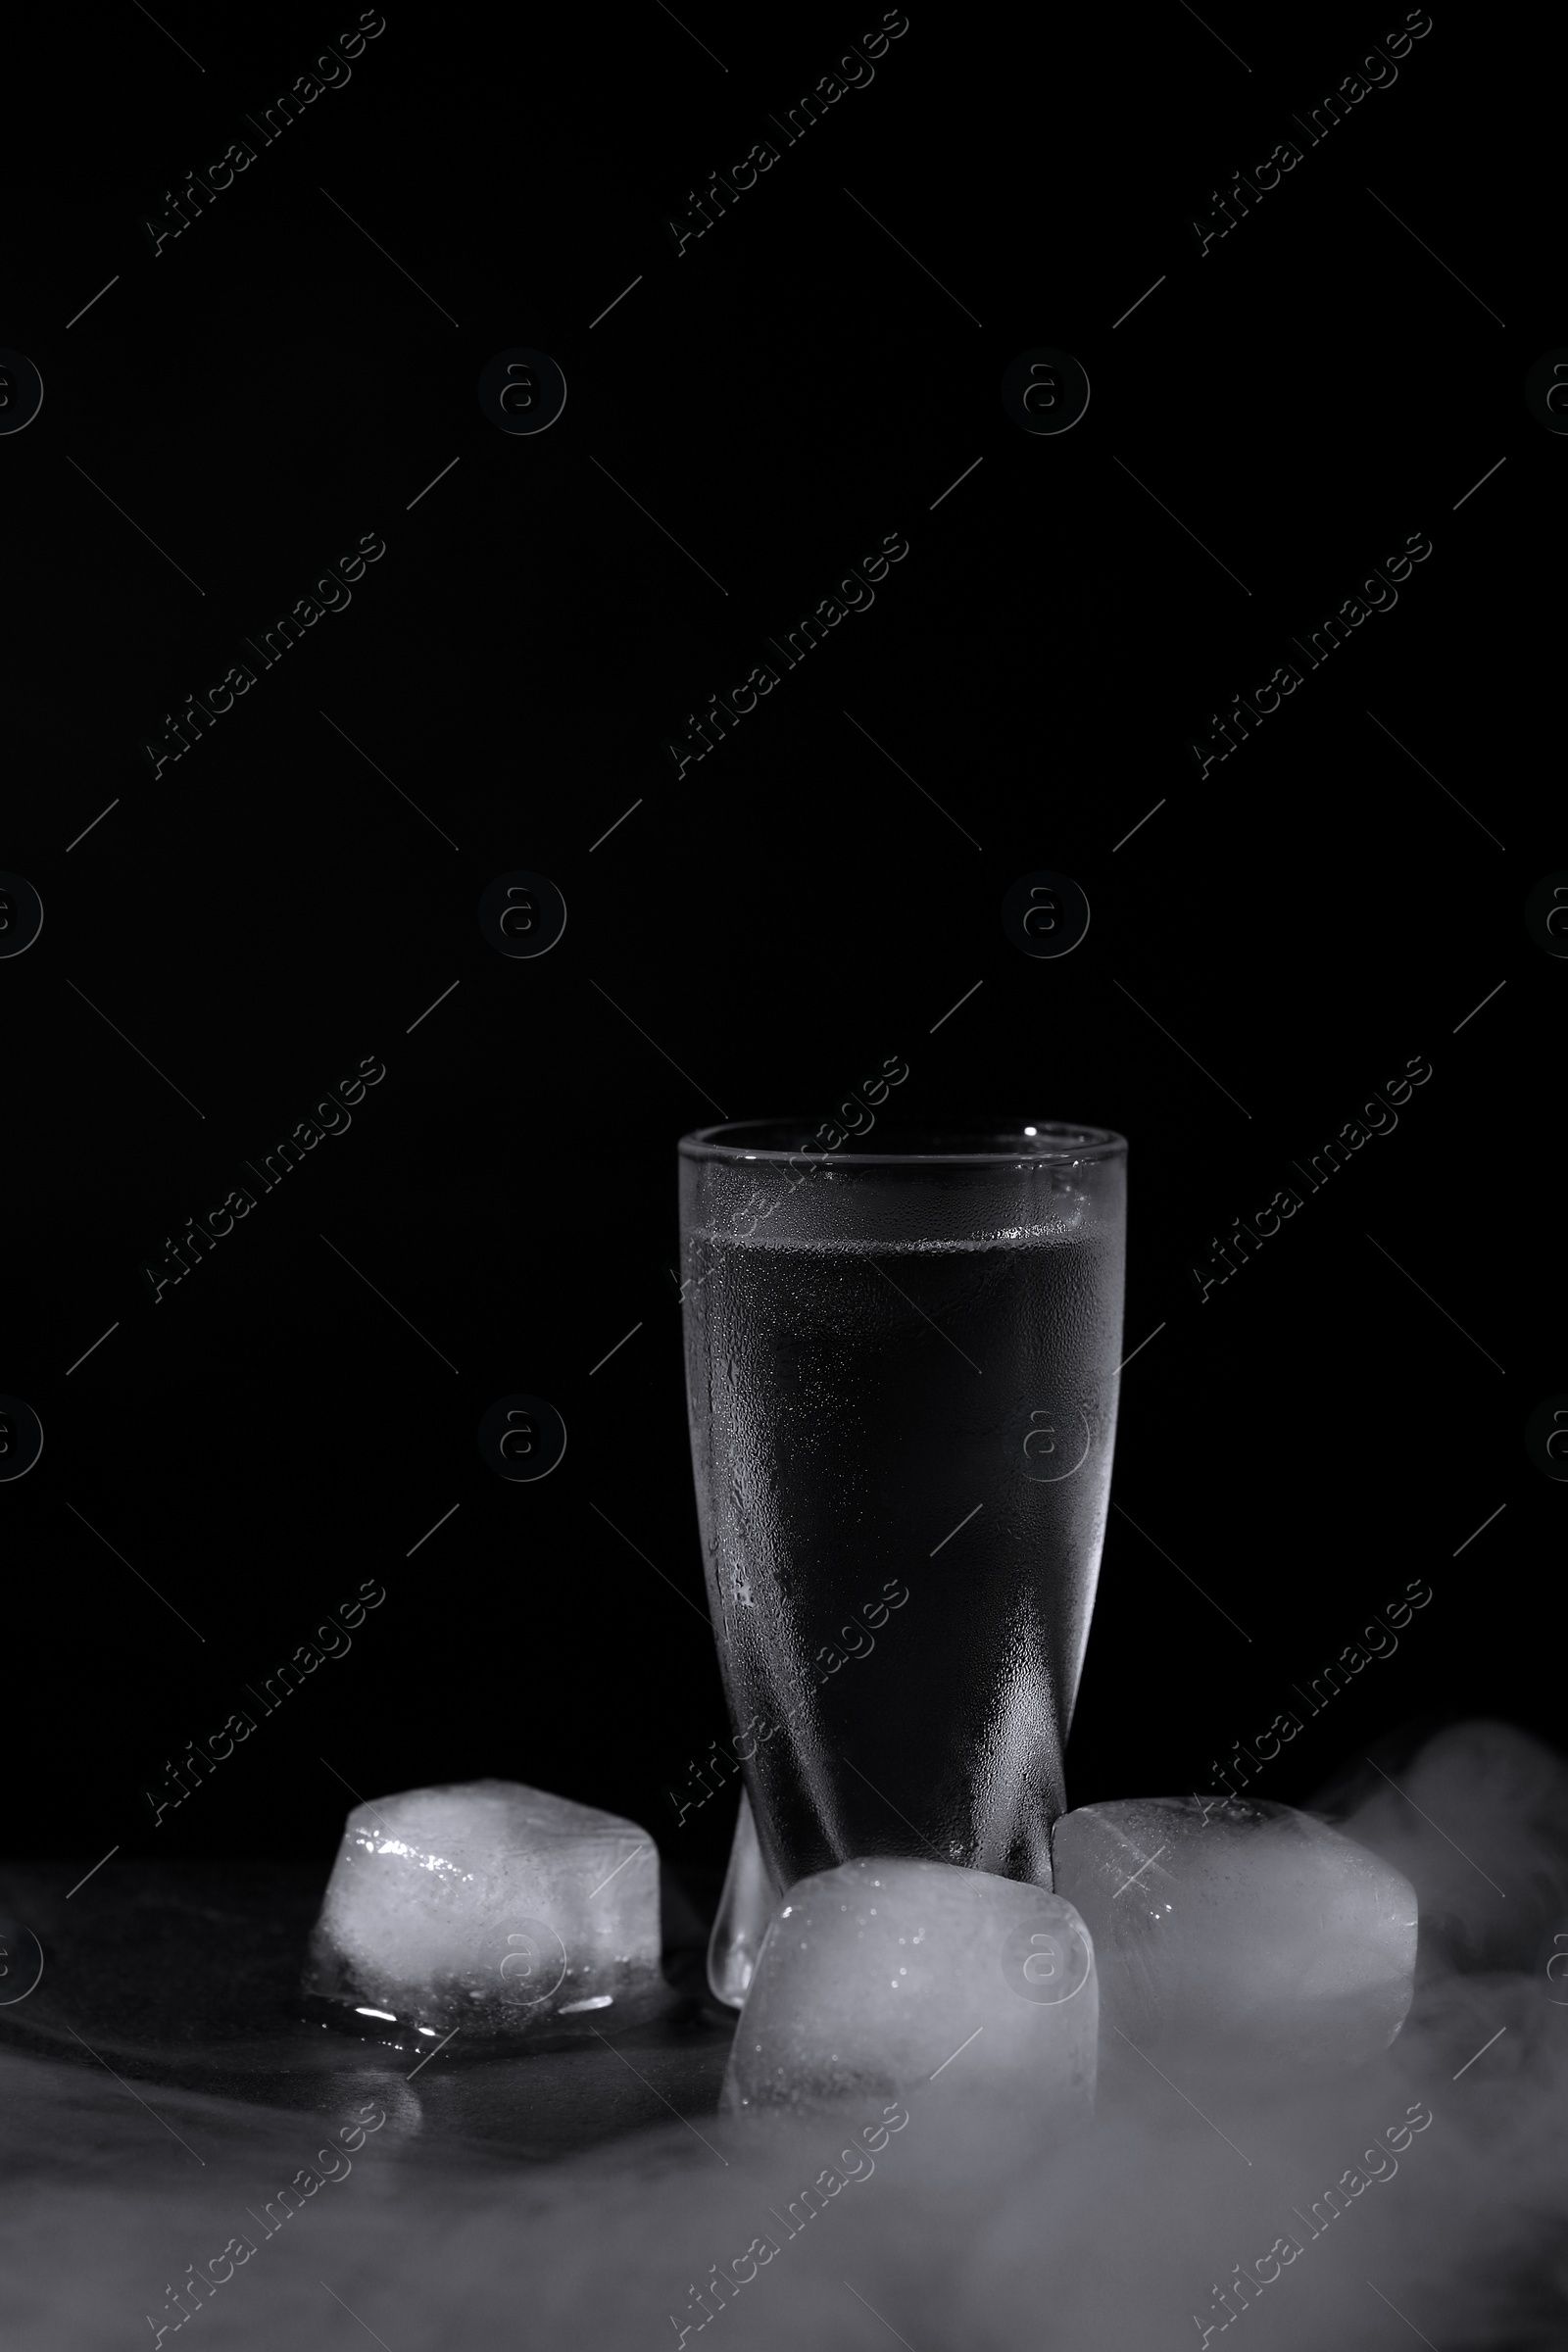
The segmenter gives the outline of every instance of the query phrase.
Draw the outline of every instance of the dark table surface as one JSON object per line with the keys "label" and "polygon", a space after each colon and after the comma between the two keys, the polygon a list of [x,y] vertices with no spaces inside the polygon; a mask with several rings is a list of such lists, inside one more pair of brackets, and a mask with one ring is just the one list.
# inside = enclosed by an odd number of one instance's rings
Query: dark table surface
{"label": "dark table surface", "polygon": [[[510,2044],[431,2045],[347,2034],[307,2019],[298,1989],[305,1943],[324,1887],[325,1870],[279,1862],[113,1862],[71,1895],[82,1866],[24,1863],[0,1866],[0,1912],[7,1975],[0,1982],[0,2250],[8,2281],[6,2344],[72,2348],[152,2339],[187,2325],[172,2291],[239,2239],[255,2249],[206,2306],[184,2289],[213,2339],[335,2344],[361,2332],[344,2313],[395,2279],[403,2332],[392,2351],[446,2338],[452,2291],[436,2248],[454,2230],[481,2231],[480,2270],[511,2309],[521,2237],[593,2192],[562,2189],[575,2163],[610,2155],[636,2180],[695,2163],[722,2180],[711,2136],[734,2018],[708,1998],[702,1963],[714,1886],[699,1881],[695,1900],[667,1874],[663,1893],[667,2006],[662,2015],[618,2027],[604,2013],[588,2028]],[[342,2173],[282,2223],[284,2186],[343,2167],[342,2135],[366,2116],[380,2116]],[[539,2300],[536,2280],[508,2324]]]}
{"label": "dark table surface", "polygon": [[[388,2079],[418,2082],[423,2142],[535,2162],[564,2157],[679,2113],[714,2112],[735,2018],[708,1996],[702,1964],[707,1926],[684,1888],[666,1875],[664,1901],[667,2001],[664,2013],[630,2027],[602,2012],[592,2024],[508,2043],[452,2041],[437,2054],[392,2027],[351,2034],[309,2019],[298,1991],[306,1939],[319,1908],[325,1874],[307,1865],[259,1862],[139,1862],[110,1868],[67,1900],[68,1865],[13,1864],[0,1869],[0,1914],[36,1937],[44,1968],[34,1990],[0,2006],[0,2045],[55,2061],[114,2073],[127,2083],[180,2088],[261,2109],[345,2110]],[[24,1984],[32,1947],[22,1935],[7,1984]]]}

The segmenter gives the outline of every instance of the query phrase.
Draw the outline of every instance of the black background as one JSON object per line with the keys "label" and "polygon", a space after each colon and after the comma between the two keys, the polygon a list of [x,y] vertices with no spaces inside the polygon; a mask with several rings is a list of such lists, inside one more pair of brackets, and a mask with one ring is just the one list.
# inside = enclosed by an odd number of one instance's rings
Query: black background
{"label": "black background", "polygon": [[[1555,1738],[1558,1494],[1525,1457],[1527,1412],[1560,1387],[1555,1129],[1563,970],[1526,938],[1524,896],[1560,863],[1560,767],[1519,748],[1545,735],[1561,621],[1550,574],[1568,450],[1526,414],[1525,368],[1565,334],[1531,228],[1550,216],[1549,52],[1490,49],[1478,13],[1447,15],[1236,232],[1200,257],[1187,219],[1403,14],[992,16],[918,7],[875,71],[678,260],[662,222],[881,12],[671,17],[656,5],[549,19],[410,11],[156,261],[139,223],[355,16],[57,16],[12,73],[4,342],[42,369],[43,412],[0,452],[8,538],[5,864],[42,892],[42,937],[1,971],[10,1184],[0,1383],[42,1416],[44,1456],[1,1495],[17,1852],[330,1855],[350,1796],[498,1773],[636,1817],[685,1863],[722,1862],[731,1798],[676,1821],[666,1791],[725,1730],[691,1501],[675,1282],[675,1139],[725,1113],[821,1118],[889,1054],[908,1060],[903,1108],[1089,1119],[1130,1138],[1130,1348],[1105,1561],[1067,1771],[1073,1799],[1198,1787],[1415,1577],[1433,1601],[1255,1785],[1297,1802],[1387,1727],[1429,1714],[1494,1711]],[[889,532],[910,542],[875,599],[679,781],[662,744]],[[1382,614],[1201,782],[1186,742],[1414,532],[1435,546]],[[155,784],[140,745],[368,531],[388,548],[333,615]],[[156,1307],[138,1269],[368,1054],[387,1068],[353,1117]],[[156,1830],[143,1792],[368,1578],[387,1598],[309,1685]],[[1398,1119],[1202,1304],[1187,1269],[1417,1056],[1434,1066]],[[483,363],[513,344],[551,352],[570,387],[563,418],[537,439],[496,432],[474,397]],[[570,1443],[546,1482],[506,1486],[478,1458],[479,1416],[513,1390],[552,1399]],[[1073,956],[1032,962],[1003,936],[1003,893],[1037,866],[1078,878],[1094,919]],[[548,957],[505,961],[478,934],[481,889],[519,866],[558,883],[570,920]],[[1094,389],[1070,435],[1028,437],[1002,411],[1006,363],[1041,343],[1074,352]]]}

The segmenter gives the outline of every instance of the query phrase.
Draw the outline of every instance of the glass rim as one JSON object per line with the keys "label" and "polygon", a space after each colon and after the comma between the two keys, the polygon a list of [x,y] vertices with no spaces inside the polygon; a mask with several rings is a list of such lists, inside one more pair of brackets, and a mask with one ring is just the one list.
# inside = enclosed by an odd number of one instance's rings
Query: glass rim
{"label": "glass rim", "polygon": [[[1126,1139],[1115,1131],[1073,1122],[994,1118],[957,1114],[946,1119],[888,1119],[887,1138],[909,1137],[910,1148],[900,1150],[767,1147],[760,1138],[794,1128],[814,1134],[809,1122],[776,1118],[729,1121],[689,1132],[681,1137],[676,1148],[681,1158],[736,1164],[815,1163],[844,1166],[924,1167],[1054,1165],[1109,1160],[1127,1152]],[[966,1128],[976,1141],[1016,1135],[1016,1143],[1004,1145],[992,1140],[986,1149],[922,1149],[912,1140],[922,1136],[962,1144]],[[1039,1148],[1059,1138],[1059,1149]]]}

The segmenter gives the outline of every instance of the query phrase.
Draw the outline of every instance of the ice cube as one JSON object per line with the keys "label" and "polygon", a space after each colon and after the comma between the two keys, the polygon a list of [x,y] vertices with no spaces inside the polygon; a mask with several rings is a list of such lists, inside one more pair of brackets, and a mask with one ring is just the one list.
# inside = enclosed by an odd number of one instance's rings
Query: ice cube
{"label": "ice cube", "polygon": [[735,2010],[743,2007],[768,1923],[779,1900],[763,1861],[747,1791],[742,1788],[730,1857],[719,1905],[708,1948],[708,1982],[714,1998]]}
{"label": "ice cube", "polygon": [[1053,1829],[1054,1885],[1087,1921],[1099,1959],[1103,2019],[1144,2053],[1221,2054],[1245,2062],[1352,2064],[1373,2056],[1393,2040],[1411,2003],[1417,1934],[1417,1899],[1409,1881],[1373,1853],[1313,1817],[1274,1801],[1194,1796],[1112,1801],[1059,1817]]}
{"label": "ice cube", "polygon": [[1473,1719],[1448,1726],[1431,1737],[1397,1736],[1352,1765],[1314,1802],[1344,1833],[1373,1850],[1412,1882],[1421,1905],[1423,1956],[1466,1970],[1530,1970],[1544,1941],[1546,1954],[1568,1948],[1568,1761],[1538,1740],[1499,1720]]}
{"label": "ice cube", "polygon": [[1096,2067],[1098,2003],[1092,1938],[1072,1905],[1035,1886],[939,1862],[858,1858],[792,1885],[769,1923],[736,2032],[724,2087],[726,2108],[810,2107],[848,2095],[900,2096],[952,2070],[951,2080],[1035,2113],[1086,2113],[1092,2105]]}
{"label": "ice cube", "polygon": [[365,2033],[380,2022],[441,2034],[461,2026],[470,2037],[522,2034],[551,2022],[604,2012],[645,2014],[662,1999],[659,1861],[652,1838],[632,1822],[520,1784],[487,1780],[408,1791],[360,1804],[350,1814],[311,1943],[303,1989],[337,2019]]}

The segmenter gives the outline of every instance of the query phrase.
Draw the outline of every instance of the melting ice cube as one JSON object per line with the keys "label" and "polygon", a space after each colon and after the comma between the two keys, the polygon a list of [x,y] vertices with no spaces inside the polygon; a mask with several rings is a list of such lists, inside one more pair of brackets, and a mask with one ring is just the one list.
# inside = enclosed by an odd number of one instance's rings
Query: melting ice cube
{"label": "melting ice cube", "polygon": [[900,2096],[944,2075],[1008,2102],[1027,2101],[1030,2112],[1089,2110],[1096,2071],[1098,2003],[1092,1938],[1072,1905],[1035,1886],[939,1862],[860,1858],[795,1883],[770,1919],[738,2026],[726,2076],[725,2103],[732,2111],[783,2105],[811,2106],[847,2095]]}
{"label": "melting ice cube", "polygon": [[519,1784],[488,1780],[408,1791],[358,1805],[350,1814],[311,1944],[303,1987],[350,2026],[373,2017],[444,2032],[460,2025],[467,2035],[515,2035],[585,2011],[643,2014],[662,1999],[659,1865],[653,1839],[629,1821]]}
{"label": "melting ice cube", "polygon": [[743,1788],[730,1856],[719,1906],[708,1947],[708,1982],[714,1998],[731,2008],[741,2009],[754,1974],[766,1929],[778,1900],[761,1854],[747,1791]]}
{"label": "melting ice cube", "polygon": [[1142,2052],[1208,2050],[1288,2063],[1356,2063],[1392,2042],[1411,2003],[1417,1934],[1417,1897],[1408,1880],[1376,1855],[1307,1814],[1272,1801],[1194,1797],[1124,1800],[1082,1808],[1057,1819],[1053,1831],[1054,1885],[1088,1922],[1099,1957],[1103,2017]]}

